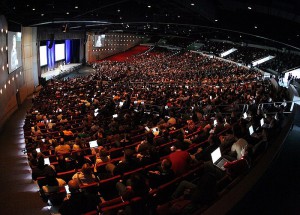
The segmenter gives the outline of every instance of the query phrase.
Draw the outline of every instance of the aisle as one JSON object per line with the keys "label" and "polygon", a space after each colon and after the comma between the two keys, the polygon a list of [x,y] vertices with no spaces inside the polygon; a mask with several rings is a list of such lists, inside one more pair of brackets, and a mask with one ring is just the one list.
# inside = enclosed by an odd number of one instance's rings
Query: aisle
{"label": "aisle", "polygon": [[3,131],[0,135],[0,163],[1,173],[0,182],[1,186],[0,203],[1,205],[0,210],[0,214],[6,215],[10,214],[15,215],[48,215],[49,213],[46,207],[46,204],[42,202],[37,191],[37,186],[32,182],[31,177],[30,168],[28,165],[27,158],[21,150],[24,148],[23,127],[24,120],[27,108],[30,107],[31,100],[27,99],[17,112],[16,111],[5,125]]}

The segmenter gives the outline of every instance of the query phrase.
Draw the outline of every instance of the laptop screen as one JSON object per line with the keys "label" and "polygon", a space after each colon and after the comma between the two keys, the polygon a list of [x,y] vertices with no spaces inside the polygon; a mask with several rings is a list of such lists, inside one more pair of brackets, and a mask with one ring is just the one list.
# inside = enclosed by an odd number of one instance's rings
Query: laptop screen
{"label": "laptop screen", "polygon": [[44,164],[49,165],[50,165],[50,159],[48,158],[44,158]]}
{"label": "laptop screen", "polygon": [[93,140],[95,141],[91,141],[89,142],[90,148],[98,147],[97,140]]}
{"label": "laptop screen", "polygon": [[253,126],[250,126],[249,129],[249,133],[251,136],[254,132]]}
{"label": "laptop screen", "polygon": [[263,117],[260,121],[260,125],[262,126],[266,123],[264,123],[264,119]]}
{"label": "laptop screen", "polygon": [[247,118],[247,114],[246,111],[243,115],[243,118],[246,119]]}
{"label": "laptop screen", "polygon": [[218,161],[221,157],[221,153],[220,148],[219,146],[216,150],[211,153],[212,161],[214,163]]}

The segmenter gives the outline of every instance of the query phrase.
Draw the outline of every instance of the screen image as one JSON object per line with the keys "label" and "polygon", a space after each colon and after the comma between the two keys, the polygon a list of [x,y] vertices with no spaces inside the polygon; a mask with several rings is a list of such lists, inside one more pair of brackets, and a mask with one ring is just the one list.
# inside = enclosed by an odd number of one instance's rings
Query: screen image
{"label": "screen image", "polygon": [[103,35],[95,35],[94,38],[94,47],[103,47],[104,45],[105,37],[104,33]]}
{"label": "screen image", "polygon": [[21,32],[12,32],[8,31],[8,57],[9,73],[10,73],[22,66],[21,51]]}
{"label": "screen image", "polygon": [[40,46],[40,66],[44,66],[47,65],[47,46]]}
{"label": "screen image", "polygon": [[64,60],[65,58],[65,45],[64,43],[62,44],[55,44],[55,61]]}

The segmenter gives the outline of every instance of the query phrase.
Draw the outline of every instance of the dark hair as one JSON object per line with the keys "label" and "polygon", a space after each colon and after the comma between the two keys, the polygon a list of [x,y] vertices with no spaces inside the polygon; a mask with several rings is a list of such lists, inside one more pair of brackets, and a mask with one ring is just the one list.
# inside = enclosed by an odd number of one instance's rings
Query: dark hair
{"label": "dark hair", "polygon": [[167,158],[163,159],[162,164],[162,166],[165,167],[163,168],[167,170],[171,169],[172,165],[172,163],[170,159]]}
{"label": "dark hair", "polygon": [[43,156],[39,156],[41,157],[38,157],[38,163],[37,161],[38,165],[38,168],[43,168],[44,166],[45,165]]}
{"label": "dark hair", "polygon": [[126,149],[125,148],[124,153],[125,160],[129,161],[132,160],[134,153],[134,151],[130,149]]}
{"label": "dark hair", "polygon": [[146,184],[146,180],[141,174],[135,173],[136,174],[132,174],[130,178],[131,182],[131,185],[132,189],[137,196],[144,196],[148,194],[149,192],[149,188],[147,182]]}

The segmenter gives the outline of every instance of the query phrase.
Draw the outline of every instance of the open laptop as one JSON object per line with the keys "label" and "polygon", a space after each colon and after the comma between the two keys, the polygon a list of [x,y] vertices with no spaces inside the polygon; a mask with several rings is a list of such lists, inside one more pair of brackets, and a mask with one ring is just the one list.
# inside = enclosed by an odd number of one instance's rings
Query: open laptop
{"label": "open laptop", "polygon": [[44,158],[44,164],[46,165],[50,165],[50,159],[48,158]]}
{"label": "open laptop", "polygon": [[263,117],[260,121],[261,128],[262,126],[263,128],[264,123],[265,125],[264,119]]}
{"label": "open laptop", "polygon": [[224,165],[227,161],[228,163],[228,160],[224,158],[222,158],[221,153],[220,147],[219,147],[211,153],[212,161],[215,166],[216,166],[220,169],[224,171],[225,170]]}
{"label": "open laptop", "polygon": [[98,147],[97,140],[93,140],[95,141],[91,141],[89,142],[90,148],[93,148]]}
{"label": "open laptop", "polygon": [[252,125],[249,127],[249,133],[251,137],[254,133],[254,129]]}

